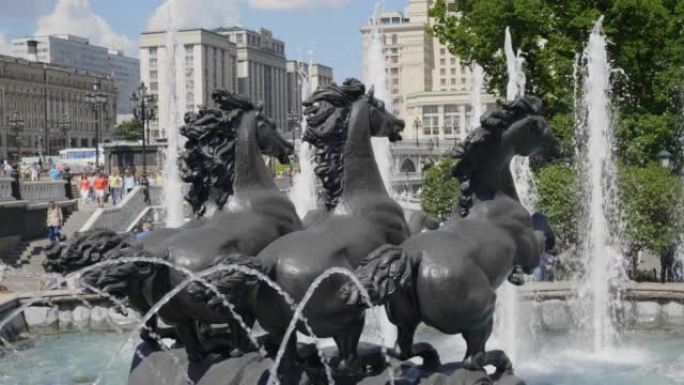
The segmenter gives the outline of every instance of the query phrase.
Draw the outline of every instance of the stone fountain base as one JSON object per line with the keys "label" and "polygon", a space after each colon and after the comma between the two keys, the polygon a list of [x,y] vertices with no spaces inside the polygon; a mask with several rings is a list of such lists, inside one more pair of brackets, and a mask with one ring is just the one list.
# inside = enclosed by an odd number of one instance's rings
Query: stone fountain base
{"label": "stone fountain base", "polygon": [[[162,352],[152,350],[144,343],[137,348],[129,378],[129,385],[188,385],[190,379],[195,385],[267,385],[270,369],[273,364],[273,359],[261,357],[258,353],[250,353],[238,358],[227,358],[216,355],[211,356],[201,363],[189,364],[184,348],[177,348]],[[400,385],[525,385],[525,381],[513,375],[505,375],[495,380],[482,371],[471,371],[461,368],[456,364],[444,364],[437,370],[426,370],[421,366],[408,361],[402,362],[393,360],[392,365],[394,384]],[[313,385],[326,384],[323,369],[302,368],[289,364],[286,375],[281,381],[281,385]],[[390,384],[388,368],[378,373],[361,379],[339,376],[335,376],[335,383],[342,385],[352,384],[365,385],[385,385]],[[368,356],[376,356],[380,348],[366,345],[360,350],[367,353],[365,359],[378,361]]]}

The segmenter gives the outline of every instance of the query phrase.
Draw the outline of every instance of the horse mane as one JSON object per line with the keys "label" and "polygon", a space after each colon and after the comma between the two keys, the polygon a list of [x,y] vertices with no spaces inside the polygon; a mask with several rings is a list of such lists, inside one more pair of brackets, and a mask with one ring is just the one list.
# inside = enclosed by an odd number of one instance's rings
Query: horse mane
{"label": "horse mane", "polygon": [[[311,97],[303,103],[305,107],[304,113],[307,117],[307,127],[303,136],[303,140],[313,145],[316,149],[315,155],[316,161],[314,172],[321,181],[324,188],[324,195],[326,207],[331,210],[336,206],[344,189],[343,182],[344,171],[343,152],[346,143],[349,126],[351,108],[352,104],[365,95],[365,85],[357,79],[348,79],[340,86],[333,84],[316,90]],[[337,111],[341,112],[333,122],[329,122],[329,118]]]}
{"label": "horse mane", "polygon": [[460,217],[467,217],[473,204],[473,190],[471,184],[472,179],[484,159],[490,155],[490,146],[499,144],[503,133],[516,122],[521,120],[530,115],[541,115],[542,101],[534,96],[524,96],[510,102],[502,103],[499,108],[486,112],[480,120],[481,126],[471,132],[463,144],[456,151],[454,156],[458,161],[451,173],[459,180],[459,186],[461,193],[458,205]]}
{"label": "horse mane", "polygon": [[[185,125],[180,128],[180,132],[187,140],[178,161],[181,179],[191,186],[184,198],[192,207],[194,212],[199,216],[203,215],[205,209],[204,204],[211,196],[220,210],[234,192],[233,185],[234,179],[235,153],[238,131],[244,113],[260,108],[251,103],[246,97],[235,95],[223,90],[215,90],[211,96],[219,108],[213,109],[203,107],[196,113],[192,112],[185,114]],[[262,116],[261,121],[267,119]]]}

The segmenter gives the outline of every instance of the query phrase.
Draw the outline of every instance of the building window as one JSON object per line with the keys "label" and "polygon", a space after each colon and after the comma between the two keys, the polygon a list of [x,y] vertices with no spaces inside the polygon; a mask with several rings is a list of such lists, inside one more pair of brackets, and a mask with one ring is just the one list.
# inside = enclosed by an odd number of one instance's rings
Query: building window
{"label": "building window", "polygon": [[457,69],[453,68],[451,70],[451,75],[454,76],[456,75],[456,70]]}
{"label": "building window", "polygon": [[150,58],[149,61],[149,66],[151,70],[156,69],[157,69],[157,63],[158,63],[156,58]]}
{"label": "building window", "polygon": [[150,47],[149,50],[149,56],[152,57],[156,57],[157,55],[157,47]]}
{"label": "building window", "polygon": [[440,74],[441,76],[445,76],[446,75],[446,71],[443,67],[441,70],[440,68]]}
{"label": "building window", "polygon": [[440,65],[442,66],[446,65],[446,63],[445,59],[441,58],[443,59],[440,59]]}
{"label": "building window", "polygon": [[451,65],[455,65],[456,63],[456,58],[451,58],[450,61]]}
{"label": "building window", "polygon": [[460,130],[460,110],[458,105],[444,105],[444,135],[453,135]]}
{"label": "building window", "polygon": [[441,48],[440,51],[440,55],[444,56],[446,54],[446,50],[443,48]]}
{"label": "building window", "polygon": [[423,135],[439,135],[439,121],[438,106],[423,106],[422,114],[423,126]]}
{"label": "building window", "polygon": [[398,43],[398,36],[396,34],[392,34],[391,38],[392,42],[392,45],[397,45]]}

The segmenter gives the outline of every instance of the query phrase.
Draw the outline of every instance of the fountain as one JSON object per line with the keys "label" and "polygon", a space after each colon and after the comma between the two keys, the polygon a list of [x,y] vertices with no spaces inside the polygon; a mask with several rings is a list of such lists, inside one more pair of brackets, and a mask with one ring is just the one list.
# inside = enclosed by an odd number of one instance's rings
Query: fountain
{"label": "fountain", "polygon": [[[305,218],[308,213],[318,208],[318,198],[316,188],[316,178],[313,161],[314,154],[310,144],[302,140],[300,143],[298,157],[300,170],[299,174],[294,176],[292,189],[289,196],[295,206],[297,213],[301,218]],[[303,65],[300,63],[298,74],[301,84],[301,88],[302,102],[306,100],[311,96],[312,92],[309,76]],[[302,135],[305,131],[306,127],[306,121],[302,117]],[[312,68],[313,60],[311,57],[309,63],[309,68]]]}
{"label": "fountain", "polygon": [[474,62],[471,66],[472,79],[471,83],[470,100],[470,105],[472,110],[471,116],[470,127],[465,127],[461,132],[460,141],[464,142],[469,131],[476,129],[480,125],[479,118],[482,114],[481,94],[483,86],[483,75],[484,77],[483,68],[478,64]]}
{"label": "fountain", "polygon": [[182,99],[185,94],[182,90],[184,83],[181,78],[185,72],[177,68],[179,63],[185,63],[178,48],[175,23],[176,18],[173,14],[175,7],[170,4],[167,8],[168,20],[167,40],[164,52],[165,60],[161,61],[161,72],[167,86],[165,94],[160,96],[160,102],[169,107],[167,116],[160,116],[159,123],[165,129],[167,140],[167,147],[164,166],[163,202],[166,213],[166,227],[175,228],[182,226],[184,222],[183,197],[182,184],[177,165],[179,152],[182,145],[182,140],[179,132],[176,128],[181,126],[181,114],[180,107],[185,105]]}
{"label": "fountain", "polygon": [[579,128],[578,136],[586,137],[585,148],[579,150],[582,158],[583,201],[587,202],[586,215],[587,219],[583,226],[583,252],[586,271],[583,286],[580,290],[580,296],[591,303],[589,327],[593,335],[593,351],[602,351],[611,347],[617,336],[612,314],[619,305],[620,300],[616,285],[623,276],[622,257],[619,252],[619,239],[616,235],[617,190],[615,162],[613,158],[614,148],[610,99],[610,82],[611,70],[606,49],[606,39],[602,32],[602,18],[595,23],[583,59],[587,67],[584,76],[584,94],[583,107],[586,112],[586,120]]}

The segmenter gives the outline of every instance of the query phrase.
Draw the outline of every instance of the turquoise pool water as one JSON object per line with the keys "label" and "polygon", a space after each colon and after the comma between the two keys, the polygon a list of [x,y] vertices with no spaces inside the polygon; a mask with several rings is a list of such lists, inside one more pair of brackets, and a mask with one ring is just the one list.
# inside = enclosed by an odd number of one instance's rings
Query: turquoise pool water
{"label": "turquoise pool water", "polygon": [[[582,349],[583,339],[575,335],[550,335],[538,336],[533,344],[517,360],[516,373],[527,381],[528,385],[684,385],[684,333],[668,331],[630,332],[624,336],[619,348],[599,354],[589,353]],[[109,359],[125,340],[128,335],[113,333],[91,334],[73,334],[45,336],[17,345],[17,352],[4,355],[0,360],[0,385],[64,385],[91,384],[105,368]],[[445,337],[429,329],[421,329],[417,335],[416,341],[432,341],[445,362],[461,359],[464,349],[461,337]],[[128,345],[103,377],[102,385],[114,385],[125,384],[133,352],[132,347]],[[493,340],[492,349],[497,344]]]}

